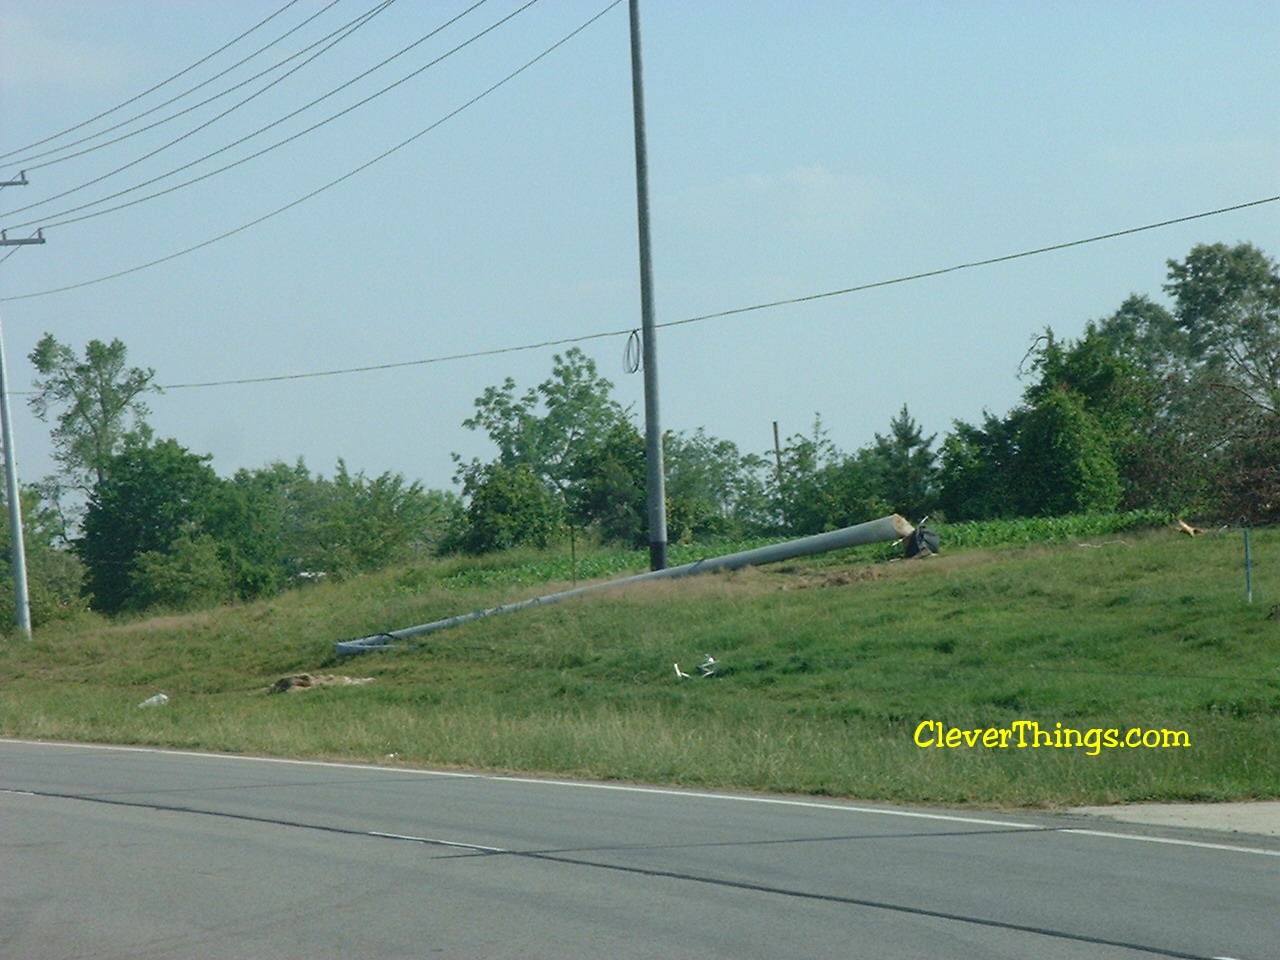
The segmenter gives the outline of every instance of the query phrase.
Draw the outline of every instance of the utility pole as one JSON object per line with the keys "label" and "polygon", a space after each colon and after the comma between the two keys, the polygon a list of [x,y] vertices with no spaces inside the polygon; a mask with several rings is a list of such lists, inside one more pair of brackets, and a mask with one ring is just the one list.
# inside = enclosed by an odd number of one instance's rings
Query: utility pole
{"label": "utility pole", "polygon": [[645,130],[638,0],[629,0],[638,216],[642,323],[642,346],[646,432],[646,482],[651,571],[665,569],[667,565],[667,528],[665,502],[665,475],[659,409],[649,217],[647,152]]}
{"label": "utility pole", "polygon": [[788,519],[789,510],[784,481],[783,463],[780,443],[779,426],[778,421],[774,420],[773,425],[774,449],[776,461],[776,475],[778,494],[780,518],[785,525]]}
{"label": "utility pole", "polygon": [[[20,498],[10,409],[8,381],[3,342],[2,322],[0,324],[0,438],[2,438],[5,462],[5,486],[8,504],[11,538],[12,569],[15,595],[15,624],[27,640],[31,639],[32,633]],[[38,230],[36,236],[23,239],[9,239],[5,231],[0,230],[0,246],[13,246],[45,243],[42,231]],[[25,170],[19,180],[0,182],[0,186],[27,185]]]}

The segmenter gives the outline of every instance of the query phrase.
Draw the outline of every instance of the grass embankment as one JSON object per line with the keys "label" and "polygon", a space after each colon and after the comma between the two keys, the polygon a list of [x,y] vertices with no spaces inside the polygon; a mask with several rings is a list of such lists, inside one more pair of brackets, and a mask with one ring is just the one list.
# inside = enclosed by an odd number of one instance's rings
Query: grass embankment
{"label": "grass embankment", "polygon": [[[291,593],[264,604],[145,621],[46,628],[31,645],[14,639],[0,645],[0,731],[7,735],[500,770],[944,804],[1050,805],[1148,800],[1225,800],[1280,796],[1280,620],[1267,617],[1280,592],[1273,559],[1280,550],[1280,531],[1254,531],[1255,603],[1245,604],[1240,533],[1192,539],[1160,531],[1036,547],[948,549],[930,560],[886,563],[858,553],[733,574],[642,585],[475,623],[421,638],[420,647],[336,660],[333,641],[424,622],[558,589],[565,584],[531,583],[550,561],[511,557],[481,562],[446,561]],[[1191,746],[1165,749],[1010,748],[920,748],[914,734],[925,719],[960,728],[1001,727],[1032,719],[1043,728],[1186,730]],[[374,677],[371,684],[272,696],[264,691],[275,679],[302,671]],[[724,662],[719,678],[678,680],[673,661],[690,671],[707,653]],[[595,553],[581,568],[617,572],[641,559]],[[161,709],[138,709],[139,702],[161,690],[173,699]]]}

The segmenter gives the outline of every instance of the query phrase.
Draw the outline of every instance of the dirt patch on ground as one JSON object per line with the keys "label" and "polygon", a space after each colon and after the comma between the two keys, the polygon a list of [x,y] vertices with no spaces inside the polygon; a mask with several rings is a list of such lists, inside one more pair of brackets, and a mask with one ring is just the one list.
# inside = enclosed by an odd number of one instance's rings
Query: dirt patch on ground
{"label": "dirt patch on ground", "polygon": [[326,675],[314,675],[307,673],[302,673],[281,678],[269,687],[267,692],[272,694],[300,692],[326,686],[362,685],[373,682],[373,678],[354,678],[346,676]]}
{"label": "dirt patch on ground", "polygon": [[783,565],[770,568],[764,577],[777,589],[784,591],[841,587],[895,577],[910,576],[941,561],[931,557],[924,556],[914,559],[840,567],[813,567],[801,565]]}
{"label": "dirt patch on ground", "polygon": [[775,592],[839,587],[896,577],[911,576],[944,561],[940,558],[932,557],[927,559],[894,561],[887,563],[860,563],[844,566],[826,566],[789,562],[708,574],[633,584],[631,590],[621,587],[612,595],[621,598],[635,598],[639,602],[648,602],[672,595],[686,599],[702,597],[737,596],[760,596]]}
{"label": "dirt patch on ground", "polygon": [[778,588],[785,591],[846,586],[874,580],[881,579],[887,574],[876,566],[827,570],[810,568],[779,568],[771,578]]}

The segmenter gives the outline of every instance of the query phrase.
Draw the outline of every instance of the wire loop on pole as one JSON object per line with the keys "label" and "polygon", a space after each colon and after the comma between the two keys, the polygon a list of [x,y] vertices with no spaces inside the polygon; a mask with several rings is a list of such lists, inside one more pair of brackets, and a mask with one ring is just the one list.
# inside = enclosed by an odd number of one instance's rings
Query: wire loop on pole
{"label": "wire loop on pole", "polygon": [[624,368],[626,373],[633,374],[639,371],[642,366],[642,348],[639,330],[631,330],[624,351]]}

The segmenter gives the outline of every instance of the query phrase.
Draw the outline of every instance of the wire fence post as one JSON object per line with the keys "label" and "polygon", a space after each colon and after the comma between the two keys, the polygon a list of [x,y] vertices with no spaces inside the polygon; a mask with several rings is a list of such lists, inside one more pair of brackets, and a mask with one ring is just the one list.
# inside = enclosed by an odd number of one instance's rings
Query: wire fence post
{"label": "wire fence post", "polygon": [[1251,539],[1250,527],[1246,520],[1243,532],[1245,582],[1247,602],[1251,604],[1253,599],[1252,574]]}

